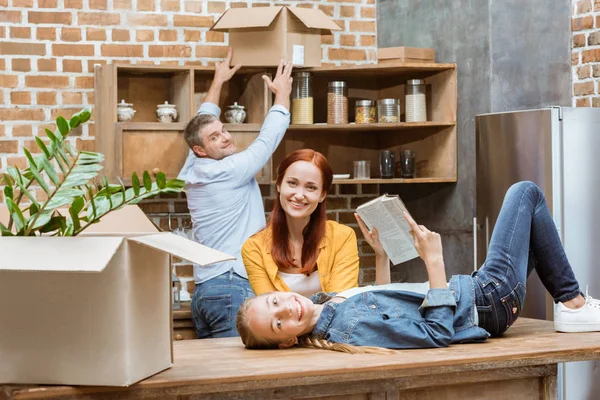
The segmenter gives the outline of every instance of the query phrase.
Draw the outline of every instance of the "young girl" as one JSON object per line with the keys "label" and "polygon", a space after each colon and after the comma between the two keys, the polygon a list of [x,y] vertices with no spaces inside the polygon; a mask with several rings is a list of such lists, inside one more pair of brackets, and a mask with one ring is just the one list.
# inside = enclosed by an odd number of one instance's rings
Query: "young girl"
{"label": "young girl", "polygon": [[[375,346],[391,349],[441,347],[451,344],[486,340],[487,336],[501,336],[515,321],[521,312],[525,298],[525,283],[530,272],[535,269],[555,302],[555,329],[564,332],[600,331],[600,302],[587,295],[582,297],[572,269],[569,264],[544,198],[539,188],[533,182],[519,182],[508,190],[492,236],[486,260],[482,268],[471,275],[455,275],[447,285],[440,235],[415,222],[408,214],[404,215],[411,227],[416,249],[423,260],[429,276],[430,288],[425,295],[407,291],[381,290],[378,286],[367,288],[361,293],[320,294],[309,299],[294,293],[271,293],[248,300],[240,309],[237,320],[237,327],[246,348],[283,348],[292,346],[300,341],[302,345],[351,352],[361,352],[365,349],[355,346]],[[384,256],[376,232],[367,232],[363,224],[359,221],[366,238],[375,250],[379,263]]]}
{"label": "young girl", "polygon": [[274,291],[293,291],[309,297],[320,291],[337,292],[357,286],[359,263],[356,235],[352,229],[336,222],[327,220],[326,211],[326,197],[332,183],[333,171],[326,159],[322,154],[313,150],[305,149],[293,152],[284,159],[278,167],[276,184],[277,194],[269,222],[266,228],[247,240],[242,247],[242,256],[252,289],[257,295]]}

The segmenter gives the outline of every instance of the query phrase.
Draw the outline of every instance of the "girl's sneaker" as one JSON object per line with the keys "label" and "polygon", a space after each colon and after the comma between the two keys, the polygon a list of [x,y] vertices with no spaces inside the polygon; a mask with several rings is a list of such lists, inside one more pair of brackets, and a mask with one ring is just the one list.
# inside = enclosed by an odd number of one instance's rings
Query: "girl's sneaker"
{"label": "girl's sneaker", "polygon": [[600,331],[600,301],[589,296],[586,287],[585,305],[578,309],[571,309],[565,306],[561,303],[556,304],[554,310],[554,322],[555,330],[561,332],[583,332]]}

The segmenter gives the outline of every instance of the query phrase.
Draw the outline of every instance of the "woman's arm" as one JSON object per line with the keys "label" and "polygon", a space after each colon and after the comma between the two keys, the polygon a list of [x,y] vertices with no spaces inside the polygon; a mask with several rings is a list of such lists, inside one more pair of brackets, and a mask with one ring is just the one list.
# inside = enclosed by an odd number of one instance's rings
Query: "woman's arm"
{"label": "woman's arm", "polygon": [[354,230],[343,226],[339,227],[343,229],[342,232],[341,245],[334,249],[335,253],[333,257],[333,262],[329,282],[325,288],[326,292],[340,292],[358,286],[359,264],[358,249],[356,237]]}
{"label": "woman's arm", "polygon": [[357,213],[353,213],[358,223],[364,238],[374,251],[376,258],[376,284],[379,285],[387,284],[391,283],[390,265],[389,258],[383,249],[378,236],[378,232],[375,228],[371,231],[369,231],[366,225]]}
{"label": "woman's arm", "polygon": [[272,292],[277,290],[271,281],[264,265],[264,255],[261,249],[260,241],[254,238],[249,238],[244,244],[242,248],[242,256],[244,264],[252,290],[253,290],[256,296],[264,293]]}

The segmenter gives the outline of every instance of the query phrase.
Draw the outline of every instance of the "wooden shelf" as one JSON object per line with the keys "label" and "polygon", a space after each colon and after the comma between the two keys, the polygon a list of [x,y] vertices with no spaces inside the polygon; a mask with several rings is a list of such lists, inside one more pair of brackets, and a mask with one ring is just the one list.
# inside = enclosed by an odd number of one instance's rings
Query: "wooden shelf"
{"label": "wooden shelf", "polygon": [[116,127],[126,131],[130,130],[141,131],[181,131],[185,129],[186,123],[184,122],[165,123],[155,122],[119,122]]}
{"label": "wooden shelf", "polygon": [[389,123],[382,123],[360,124],[351,123],[347,124],[337,124],[333,125],[325,124],[300,125],[296,124],[290,126],[288,130],[295,131],[354,131],[358,132],[371,131],[392,131],[424,128],[431,127],[441,128],[455,126],[455,122],[436,122],[428,121],[426,122],[411,122]]}
{"label": "wooden shelf", "polygon": [[369,179],[334,179],[332,184],[408,184],[431,183],[452,183],[457,181],[456,178],[412,178],[408,179],[398,178],[387,179],[375,178]]}

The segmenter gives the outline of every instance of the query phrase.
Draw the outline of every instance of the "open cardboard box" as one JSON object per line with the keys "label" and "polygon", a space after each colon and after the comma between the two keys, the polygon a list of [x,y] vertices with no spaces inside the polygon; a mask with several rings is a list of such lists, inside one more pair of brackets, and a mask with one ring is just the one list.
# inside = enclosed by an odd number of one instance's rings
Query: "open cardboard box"
{"label": "open cardboard box", "polygon": [[226,10],[210,30],[229,32],[229,44],[233,49],[232,64],[242,64],[246,66],[267,66],[275,67],[279,65],[281,60],[292,61],[294,66],[315,67],[321,65],[322,52],[321,47],[321,30],[329,31],[342,29],[320,9],[311,9],[282,6],[274,7],[234,8]]}
{"label": "open cardboard box", "polygon": [[[138,206],[128,206],[108,214],[78,237],[0,237],[0,383],[127,386],[172,366],[171,285],[170,254],[203,265],[235,258],[171,233],[160,233]],[[0,206],[0,222],[8,222],[8,212],[5,206]]]}

